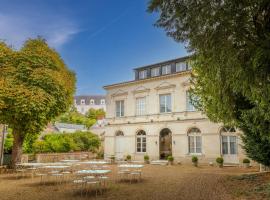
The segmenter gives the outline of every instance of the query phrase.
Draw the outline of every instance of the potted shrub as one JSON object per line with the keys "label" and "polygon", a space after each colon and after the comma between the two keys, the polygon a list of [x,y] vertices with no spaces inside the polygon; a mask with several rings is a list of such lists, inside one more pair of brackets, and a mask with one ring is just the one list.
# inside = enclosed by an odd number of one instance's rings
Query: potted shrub
{"label": "potted shrub", "polygon": [[196,156],[192,156],[192,162],[195,167],[199,166],[198,165],[198,157]]}
{"label": "potted shrub", "polygon": [[170,165],[173,165],[174,157],[172,156],[168,156],[167,159]]}
{"label": "potted shrub", "polygon": [[246,158],[244,159],[243,160],[243,164],[245,168],[251,167],[250,166],[250,160]]}
{"label": "potted shrub", "polygon": [[126,161],[129,161],[127,162],[131,161],[131,155],[127,155],[126,157]]}
{"label": "potted shrub", "polygon": [[116,163],[115,162],[115,156],[113,155],[111,155],[110,158],[112,164]]}
{"label": "potted shrub", "polygon": [[144,155],[144,160],[145,164],[149,164],[149,159],[150,159],[148,155]]}
{"label": "potted shrub", "polygon": [[217,157],[216,160],[216,162],[221,169],[223,167],[224,159],[221,157]]}

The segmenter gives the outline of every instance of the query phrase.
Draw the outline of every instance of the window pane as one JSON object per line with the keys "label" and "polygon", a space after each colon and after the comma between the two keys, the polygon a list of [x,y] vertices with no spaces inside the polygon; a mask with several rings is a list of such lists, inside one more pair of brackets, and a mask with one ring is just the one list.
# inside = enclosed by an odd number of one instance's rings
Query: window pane
{"label": "window pane", "polygon": [[167,95],[166,98],[167,98],[166,101],[167,105],[166,110],[167,108],[166,112],[171,112],[171,95]]}
{"label": "window pane", "polygon": [[230,138],[230,154],[237,154],[237,149],[236,136],[232,136],[228,137]]}
{"label": "window pane", "polygon": [[163,75],[168,74],[172,73],[171,72],[171,65],[165,65],[167,66],[163,66],[162,69],[162,73]]}
{"label": "window pane", "polygon": [[195,153],[194,148],[195,150],[194,136],[190,136],[188,137],[189,139],[189,153]]}
{"label": "window pane", "polygon": [[180,63],[176,63],[176,72],[185,71],[187,70],[187,63],[185,62],[178,62]]}
{"label": "window pane", "polygon": [[143,71],[139,71],[139,79],[145,79],[147,76],[147,70],[141,70]]}
{"label": "window pane", "polygon": [[222,136],[222,154],[228,154],[228,142],[227,138],[229,137],[226,136]]}
{"label": "window pane", "polygon": [[142,98],[137,98],[136,101],[136,114],[139,115],[144,115],[146,112],[146,98],[144,97]]}
{"label": "window pane", "polygon": [[116,117],[120,117],[124,116],[124,101],[122,100],[120,101],[116,101]]}
{"label": "window pane", "polygon": [[187,101],[186,106],[187,111],[195,111],[196,110],[192,103],[191,102],[190,95],[188,91],[186,93],[186,103]]}
{"label": "window pane", "polygon": [[159,69],[160,71],[159,67],[155,68],[152,68],[151,71],[151,75],[152,77],[159,76]]}
{"label": "window pane", "polygon": [[201,153],[201,136],[196,136],[196,153]]}
{"label": "window pane", "polygon": [[167,112],[171,112],[171,95],[160,95],[160,112],[162,113]]}
{"label": "window pane", "polygon": [[143,147],[142,152],[146,152],[146,148],[144,148]]}

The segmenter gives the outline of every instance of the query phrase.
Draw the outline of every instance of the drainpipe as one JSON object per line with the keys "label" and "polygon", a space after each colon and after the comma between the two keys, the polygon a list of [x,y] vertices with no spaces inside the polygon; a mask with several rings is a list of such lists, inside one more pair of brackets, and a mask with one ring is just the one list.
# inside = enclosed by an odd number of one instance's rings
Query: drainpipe
{"label": "drainpipe", "polygon": [[4,165],[3,164],[4,158],[4,146],[5,134],[7,130],[7,126],[5,125],[3,125],[2,134],[1,145],[0,149],[1,147],[0,152],[0,166]]}

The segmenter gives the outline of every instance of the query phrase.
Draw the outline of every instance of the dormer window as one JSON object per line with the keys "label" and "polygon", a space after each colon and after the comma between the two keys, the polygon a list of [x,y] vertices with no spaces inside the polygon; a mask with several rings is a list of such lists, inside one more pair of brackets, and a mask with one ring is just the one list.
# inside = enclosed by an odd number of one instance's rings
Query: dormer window
{"label": "dormer window", "polygon": [[105,99],[101,99],[101,103],[100,101],[101,105],[103,105],[105,104]]}
{"label": "dormer window", "polygon": [[85,105],[83,104],[85,104],[85,99],[81,99],[81,104]]}
{"label": "dormer window", "polygon": [[170,74],[171,72],[171,65],[164,65],[166,66],[162,66],[162,75]]}
{"label": "dormer window", "polygon": [[92,105],[95,103],[94,99],[91,99],[90,102],[91,106]]}
{"label": "dormer window", "polygon": [[158,67],[154,68],[152,68],[151,71],[151,77],[159,76],[160,74],[160,68]]}
{"label": "dormer window", "polygon": [[139,79],[143,79],[147,78],[147,70],[143,70],[139,71]]}
{"label": "dormer window", "polygon": [[187,63],[185,62],[179,62],[177,63],[176,64],[176,72],[186,71],[187,69]]}

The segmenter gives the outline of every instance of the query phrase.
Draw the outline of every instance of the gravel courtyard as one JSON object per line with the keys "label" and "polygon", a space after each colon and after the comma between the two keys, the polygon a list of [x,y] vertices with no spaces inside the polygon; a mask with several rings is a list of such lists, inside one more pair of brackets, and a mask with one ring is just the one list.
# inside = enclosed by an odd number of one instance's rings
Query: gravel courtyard
{"label": "gravel courtyard", "polygon": [[[246,169],[238,167],[225,167],[222,169],[216,167],[204,166],[197,168],[185,165],[161,166],[146,165],[143,170],[143,181],[138,183],[120,182],[116,182],[117,166],[115,165],[111,165],[112,172],[110,176],[111,180],[108,189],[103,194],[96,197],[93,195],[86,196],[81,197],[80,195],[75,193],[71,184],[65,184],[58,186],[53,184],[39,185],[39,178],[34,178],[34,181],[30,178],[18,179],[13,175],[0,174],[0,200],[61,200],[94,199],[123,200],[193,200],[222,200],[247,199],[240,196],[235,196],[233,193],[237,187],[248,187],[242,182],[236,182],[229,177],[257,171],[255,168]],[[253,197],[250,199],[257,199]]]}

